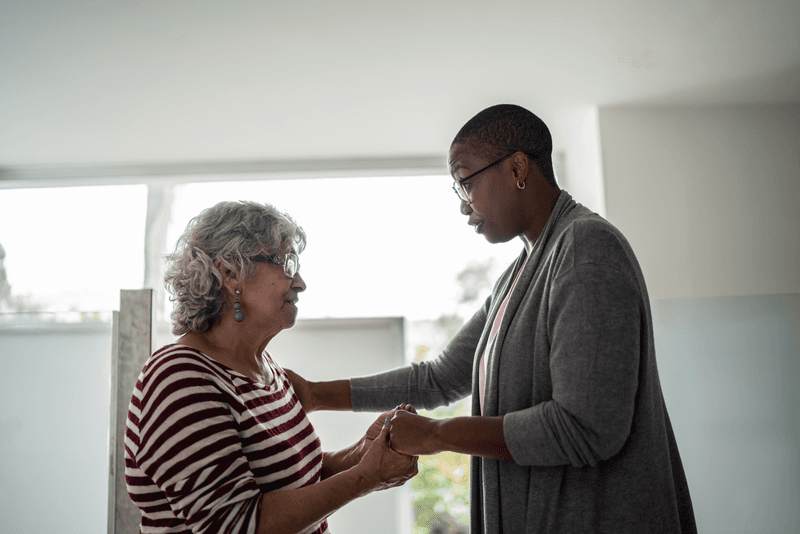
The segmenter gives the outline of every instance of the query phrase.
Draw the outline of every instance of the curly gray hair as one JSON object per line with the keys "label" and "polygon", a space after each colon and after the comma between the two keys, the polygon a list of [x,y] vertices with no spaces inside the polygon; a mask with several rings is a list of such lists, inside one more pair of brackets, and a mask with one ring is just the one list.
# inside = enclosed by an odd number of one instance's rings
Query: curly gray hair
{"label": "curly gray hair", "polygon": [[248,279],[255,275],[256,267],[249,257],[259,254],[283,255],[295,247],[298,254],[306,247],[306,234],[288,214],[281,212],[271,205],[247,201],[226,201],[204,210],[190,221],[177,243],[174,252],[166,256],[165,284],[173,302],[172,321],[172,333],[177,336],[192,332],[205,332],[215,325],[230,308],[223,290],[224,272],[228,271],[239,280]]}

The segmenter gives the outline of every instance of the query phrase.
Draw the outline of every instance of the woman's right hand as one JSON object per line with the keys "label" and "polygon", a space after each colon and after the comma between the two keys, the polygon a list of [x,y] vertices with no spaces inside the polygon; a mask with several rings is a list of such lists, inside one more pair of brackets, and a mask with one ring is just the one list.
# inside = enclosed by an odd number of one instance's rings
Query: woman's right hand
{"label": "woman's right hand", "polygon": [[369,482],[369,491],[375,491],[400,486],[415,476],[418,472],[418,457],[401,454],[391,449],[389,442],[390,418],[387,418],[378,435],[373,441],[356,468],[362,470],[362,474]]}

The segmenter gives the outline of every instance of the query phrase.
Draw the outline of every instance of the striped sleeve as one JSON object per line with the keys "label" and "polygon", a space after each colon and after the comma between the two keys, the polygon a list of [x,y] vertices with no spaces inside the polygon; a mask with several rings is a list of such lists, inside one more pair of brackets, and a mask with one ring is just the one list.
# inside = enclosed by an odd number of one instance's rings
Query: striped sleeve
{"label": "striped sleeve", "polygon": [[158,521],[173,521],[177,518],[195,534],[220,533],[242,534],[255,532],[259,513],[261,492],[245,456],[237,429],[235,415],[236,406],[230,403],[230,396],[213,376],[216,370],[198,360],[196,356],[178,351],[155,353],[143,370],[132,397],[125,441],[131,464],[127,470],[134,478],[137,471],[156,485],[171,509],[147,513],[148,493],[137,494],[136,480],[128,480],[131,496],[143,512],[142,531],[149,527],[168,527]]}

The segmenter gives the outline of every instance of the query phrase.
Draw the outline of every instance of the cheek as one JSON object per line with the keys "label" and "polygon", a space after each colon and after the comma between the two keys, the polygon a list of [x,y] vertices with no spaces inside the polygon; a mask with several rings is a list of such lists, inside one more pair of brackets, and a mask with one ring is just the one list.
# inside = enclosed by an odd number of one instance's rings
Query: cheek
{"label": "cheek", "polygon": [[277,282],[271,282],[263,285],[253,296],[254,299],[258,305],[272,308],[276,307],[276,303],[282,302],[285,291]]}
{"label": "cheek", "polygon": [[487,222],[496,225],[501,222],[497,216],[497,210],[496,205],[491,198],[483,194],[480,198],[476,198],[471,205],[473,211],[479,216]]}

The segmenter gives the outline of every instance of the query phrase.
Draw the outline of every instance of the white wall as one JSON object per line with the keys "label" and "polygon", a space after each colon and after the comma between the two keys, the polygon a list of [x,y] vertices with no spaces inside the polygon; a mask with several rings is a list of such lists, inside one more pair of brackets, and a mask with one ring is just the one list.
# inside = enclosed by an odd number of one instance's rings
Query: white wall
{"label": "white wall", "polygon": [[606,216],[605,193],[601,157],[601,148],[598,107],[594,106],[578,106],[556,109],[545,119],[553,137],[553,161],[559,185],[563,189],[567,190],[575,200],[602,216]]}
{"label": "white wall", "polygon": [[800,291],[800,104],[763,106],[641,109],[633,108],[601,108],[599,112],[607,217],[627,235],[642,265],[651,298],[690,297],[794,293]]}
{"label": "white wall", "polygon": [[[375,373],[404,365],[404,323],[402,318],[362,318],[358,319],[315,319],[299,321],[295,327],[282,333],[271,342],[268,351],[280,365],[294,370],[309,380],[322,380],[341,379]],[[409,484],[402,487],[373,493],[346,505],[329,518],[329,527],[333,533],[354,533],[375,531],[377,524],[379,532],[403,534],[410,532],[413,513]],[[349,446],[362,436],[379,414],[373,413],[331,412],[314,412],[309,416],[322,442],[324,450],[335,450]]]}

